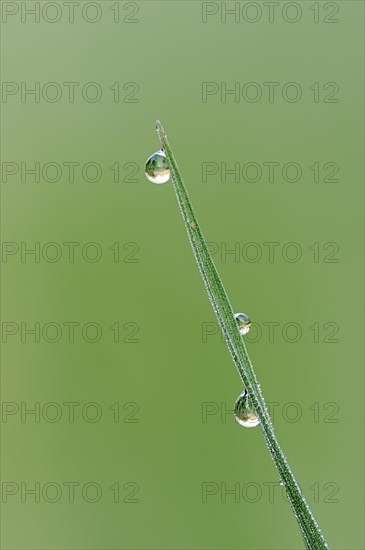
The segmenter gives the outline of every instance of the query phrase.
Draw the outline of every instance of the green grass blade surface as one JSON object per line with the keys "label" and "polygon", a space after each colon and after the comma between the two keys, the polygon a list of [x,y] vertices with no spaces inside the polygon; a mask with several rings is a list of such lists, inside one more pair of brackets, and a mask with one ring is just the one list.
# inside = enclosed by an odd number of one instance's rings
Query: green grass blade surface
{"label": "green grass blade surface", "polygon": [[171,170],[171,179],[191,245],[210,300],[227,345],[235,365],[245,387],[248,391],[255,410],[260,420],[260,426],[272,458],[279,473],[304,539],[307,548],[314,550],[328,549],[327,544],[290,468],[285,456],[277,440],[266,405],[243,340],[239,332],[231,305],[210,254],[198,222],[193,211],[189,197],[164,131],[159,121],[157,121],[157,132]]}

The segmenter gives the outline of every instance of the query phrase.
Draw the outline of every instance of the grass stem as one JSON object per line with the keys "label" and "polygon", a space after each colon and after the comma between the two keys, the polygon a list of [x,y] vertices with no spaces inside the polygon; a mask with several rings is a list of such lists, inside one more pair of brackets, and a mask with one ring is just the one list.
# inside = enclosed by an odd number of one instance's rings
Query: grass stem
{"label": "grass stem", "polygon": [[248,392],[253,406],[260,420],[260,425],[268,448],[286,491],[295,516],[297,520],[307,548],[311,550],[327,550],[328,546],[314,517],[303,495],[276,437],[272,423],[257,379],[243,340],[239,332],[232,308],[207,246],[199,224],[195,216],[188,194],[166,135],[161,123],[157,120],[157,132],[163,149],[170,167],[172,183],[182,215],[192,249],[207,291],[208,295],[232,358],[243,383]]}

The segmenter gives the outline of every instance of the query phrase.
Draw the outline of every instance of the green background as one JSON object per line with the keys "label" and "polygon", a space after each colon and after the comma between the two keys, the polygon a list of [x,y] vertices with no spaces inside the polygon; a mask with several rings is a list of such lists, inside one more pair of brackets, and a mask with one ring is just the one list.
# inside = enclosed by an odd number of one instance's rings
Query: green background
{"label": "green background", "polygon": [[[65,168],[58,182],[21,180],[20,172],[2,182],[2,236],[4,243],[26,243],[29,248],[55,242],[63,249],[57,262],[16,254],[3,259],[2,322],[15,322],[20,330],[2,345],[2,406],[33,407],[56,403],[63,413],[57,422],[16,414],[2,417],[2,484],[12,482],[19,490],[2,504],[2,548],[16,549],[301,549],[303,545],[296,521],[277,484],[280,480],[266,449],[260,429],[246,430],[235,423],[230,411],[242,385],[218,333],[202,340],[203,323],[214,323],[214,317],[191,252],[171,184],[156,186],[144,179],[143,168],[146,158],[159,147],[154,122],[159,117],[167,132],[205,237],[220,250],[253,243],[263,253],[259,261],[213,255],[234,309],[245,312],[262,327],[262,338],[247,345],[267,402],[276,402],[274,422],[278,438],[332,549],[363,549],[363,293],[362,228],[363,196],[363,2],[318,3],[319,22],[314,23],[314,2],[296,2],[303,12],[298,23],[287,23],[281,13],[287,3],[281,2],[271,23],[265,10],[257,23],[221,19],[222,3],[212,3],[220,11],[202,23],[202,3],[189,1],[120,3],[120,23],[113,22],[112,1],[97,2],[103,17],[93,24],[81,18],[82,0],[70,24],[64,3],[59,22],[21,20],[19,12],[2,23],[2,82],[59,83],[64,93],[58,102],[22,100],[19,93],[2,100],[2,162],[33,163],[97,162],[103,170],[99,182],[84,181],[79,167],[71,184]],[[297,183],[285,181],[280,168],[271,184],[265,172],[256,183],[217,174],[203,183],[201,163],[268,163],[298,162],[304,172]],[[202,82],[235,83],[259,82],[263,95],[258,102],[222,100],[219,92],[202,103]],[[65,327],[57,343],[22,335],[21,324],[80,322],[71,344]],[[29,488],[38,482],[42,488],[51,481],[64,489],[58,502],[51,502],[54,492],[36,502],[20,488],[23,482]],[[316,181],[309,165],[338,164],[338,182]],[[100,101],[93,103],[83,99],[79,90],[87,82],[97,82],[103,91]],[[96,344],[85,341],[79,328],[91,321],[101,326],[103,335]],[[286,82],[299,82],[303,95],[296,103],[284,101],[281,92]],[[97,482],[104,492],[94,504],[81,497],[82,485]],[[95,263],[83,259],[81,249],[88,242],[97,242],[103,254]],[[298,342],[288,342],[281,331],[288,322],[297,322],[303,332]],[[94,401],[103,413],[95,423],[82,417],[81,408]],[[288,242],[296,242],[303,256],[295,263],[281,255]],[[324,103],[327,82],[338,83],[337,103]],[[128,81],[139,85],[135,103],[123,102]],[[79,82],[74,103],[69,103],[63,81]],[[218,492],[202,502],[202,483],[211,482]],[[63,242],[81,242],[71,263]],[[80,402],[72,424],[63,402]],[[272,103],[263,82],[280,82]],[[79,482],[72,504],[63,482]],[[120,82],[122,100],[115,103],[109,85]],[[117,481],[121,488],[120,502],[115,504],[110,486]],[[271,263],[264,242],[279,242]],[[328,262],[329,242],[337,243],[336,262]],[[120,323],[120,343],[114,343],[110,325]],[[120,162],[120,181],[115,183],[109,166]],[[110,405],[120,403],[120,422],[114,422]],[[110,247],[118,241],[121,261],[114,262]],[[268,322],[280,323],[271,342],[268,333]],[[122,502],[132,491],[138,484],[137,502]],[[317,81],[321,92],[317,103],[310,88]],[[323,22],[338,6],[337,23]],[[208,402],[215,413],[203,419],[202,411]],[[313,323],[320,323],[319,342],[314,341]],[[121,21],[136,9],[135,24]],[[223,493],[238,484],[239,496]],[[273,498],[269,498],[268,482],[276,484]],[[313,243],[319,243],[319,258],[314,259]],[[134,167],[133,181],[123,181]]]}

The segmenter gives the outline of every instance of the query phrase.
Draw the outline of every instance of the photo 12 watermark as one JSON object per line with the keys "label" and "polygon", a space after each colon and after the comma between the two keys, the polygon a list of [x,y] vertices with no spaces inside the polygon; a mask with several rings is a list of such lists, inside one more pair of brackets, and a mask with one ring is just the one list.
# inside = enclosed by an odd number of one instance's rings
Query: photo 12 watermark
{"label": "photo 12 watermark", "polygon": [[140,421],[140,407],[138,403],[134,401],[128,401],[122,402],[116,401],[110,404],[101,403],[93,401],[86,402],[70,400],[71,401],[36,401],[32,402],[28,401],[2,401],[1,408],[1,422],[11,426],[17,423],[25,424],[26,423],[39,424],[43,423],[54,424],[58,423],[73,424],[81,423],[96,424],[100,422],[110,422],[116,424],[138,424]]}
{"label": "photo 12 watermark", "polygon": [[335,184],[340,183],[339,173],[340,171],[339,163],[332,161],[326,161],[322,162],[316,161],[304,164],[293,160],[284,162],[275,160],[268,160],[263,162],[249,161],[244,162],[238,161],[227,162],[205,161],[201,162],[201,169],[202,183],[248,183],[252,184],[263,183],[290,183],[288,184],[300,183],[307,184],[312,183]]}
{"label": "photo 12 watermark", "polygon": [[[311,402],[304,402],[290,401],[286,402],[272,401],[267,401],[266,404],[268,411],[272,420],[281,420],[289,424],[296,424],[299,422],[312,422],[315,424],[338,424],[340,421],[340,406],[338,402],[332,401],[321,403],[317,401]],[[235,412],[232,403],[230,406],[227,402],[221,401],[203,401],[201,405],[201,421],[203,424],[212,423],[224,423],[233,421]]]}
{"label": "photo 12 watermark", "polygon": [[[278,481],[266,481],[262,482],[252,481],[247,481],[243,482],[237,481],[203,481],[200,486],[201,490],[201,503],[206,504],[210,503],[221,504],[240,504],[244,503],[255,504],[260,502],[273,503],[279,500],[289,501],[285,487]],[[327,481],[323,482],[315,481],[306,487],[306,491],[310,496],[310,500],[315,503],[336,504],[340,502],[339,496],[340,488],[339,484],[333,481]]]}
{"label": "photo 12 watermark", "polygon": [[336,24],[340,22],[340,4],[337,2],[318,2],[303,1],[297,2],[289,1],[226,1],[218,2],[206,1],[201,3],[201,21],[206,24],[217,22],[224,24],[237,24],[276,23],[297,24],[303,22],[321,23],[328,24]]}
{"label": "photo 12 watermark", "polygon": [[[249,328],[244,337],[247,343],[254,344],[259,342],[268,344],[281,343],[294,344],[302,342],[317,344],[336,344],[340,343],[340,325],[335,321],[314,321],[310,324],[305,323],[292,320],[288,321],[266,320],[258,322],[250,322]],[[224,337],[217,322],[213,321],[203,321],[201,325],[201,342],[206,345],[213,337],[213,341],[219,339],[222,344],[225,344]]]}
{"label": "photo 12 watermark", "polygon": [[94,321],[85,322],[73,320],[39,322],[41,321],[9,321],[1,322],[1,340],[3,344],[56,344],[60,343],[73,344],[78,343],[95,344],[103,342],[110,342],[116,344],[138,344],[140,341],[140,325],[135,321],[120,322],[116,321],[109,325]]}
{"label": "photo 12 watermark", "polygon": [[334,81],[324,82],[307,82],[309,83],[290,81],[283,82],[277,81],[250,81],[246,82],[232,81],[228,82],[224,81],[205,81],[201,83],[201,99],[202,103],[265,103],[272,104],[282,102],[292,104],[303,102],[316,104],[320,103],[331,104],[338,104],[340,101],[340,88],[339,83]]}
{"label": "photo 12 watermark", "polygon": [[140,246],[137,242],[133,241],[120,242],[116,241],[110,244],[100,243],[94,241],[86,242],[81,242],[76,241],[51,241],[47,242],[33,241],[3,241],[1,245],[1,262],[4,264],[24,264],[28,263],[37,264],[51,264],[64,263],[69,264],[82,263],[95,264],[103,261],[108,263],[121,264],[138,264],[140,261]]}
{"label": "photo 12 watermark", "polygon": [[56,104],[60,103],[67,104],[79,104],[85,102],[89,104],[95,104],[104,100],[112,104],[138,104],[140,101],[140,87],[138,83],[133,81],[117,82],[104,84],[99,82],[92,81],[88,82],[68,81],[60,82],[55,81],[43,82],[35,81],[31,82],[21,81],[3,81],[1,84],[1,101],[3,104],[26,103],[39,103]]}
{"label": "photo 12 watermark", "polygon": [[263,263],[284,263],[293,264],[306,262],[313,263],[338,264],[340,260],[340,247],[339,243],[335,241],[316,242],[280,241],[264,240],[266,241],[249,241],[243,242],[237,241],[233,242],[221,241],[208,241],[207,244],[209,252],[215,258],[223,263],[246,263],[250,264]]}
{"label": "photo 12 watermark", "polygon": [[27,24],[49,24],[54,25],[58,23],[68,23],[72,24],[82,22],[87,24],[108,23],[138,24],[141,20],[141,2],[113,0],[115,1],[102,0],[104,1],[67,0],[39,1],[22,1],[3,1],[0,3],[1,13],[1,20],[3,24],[14,24],[18,23]]}
{"label": "photo 12 watermark", "polygon": [[79,481],[75,480],[69,481],[27,481],[23,480],[19,481],[8,480],[1,483],[1,500],[3,504],[12,504],[16,503],[29,504],[54,504],[58,503],[67,504],[81,503],[90,504],[95,504],[102,501],[118,504],[138,504],[140,501],[140,485],[135,481],[127,481],[123,482],[115,481],[108,485],[95,481]]}
{"label": "photo 12 watermark", "polygon": [[1,164],[1,179],[4,184],[46,184],[67,183],[71,184],[84,183],[88,183],[93,184],[101,182],[131,184],[145,182],[144,177],[141,178],[142,171],[139,164],[133,161],[122,162],[118,161],[113,161],[106,166],[101,163],[96,161],[83,161],[72,159],[74,160],[54,161],[56,160],[27,162],[25,161],[3,161]]}

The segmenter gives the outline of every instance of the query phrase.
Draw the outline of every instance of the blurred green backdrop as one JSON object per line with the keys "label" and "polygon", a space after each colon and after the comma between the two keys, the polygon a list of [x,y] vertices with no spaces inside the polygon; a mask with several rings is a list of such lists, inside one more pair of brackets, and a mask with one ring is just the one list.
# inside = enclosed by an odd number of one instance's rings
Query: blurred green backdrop
{"label": "blurred green backdrop", "polygon": [[301,549],[303,545],[295,519],[278,483],[278,476],[265,447],[261,431],[241,429],[232,417],[232,406],[242,387],[220,335],[191,251],[171,185],[154,186],[142,174],[145,159],[158,148],[154,120],[160,118],[166,130],[215,261],[235,310],[247,312],[257,325],[245,339],[265,396],[271,407],[278,438],[332,549],[363,549],[363,262],[362,258],[363,166],[363,3],[359,1],[315,2],[194,2],[190,1],[86,2],[2,2],[2,340],[2,548],[17,549]]}

